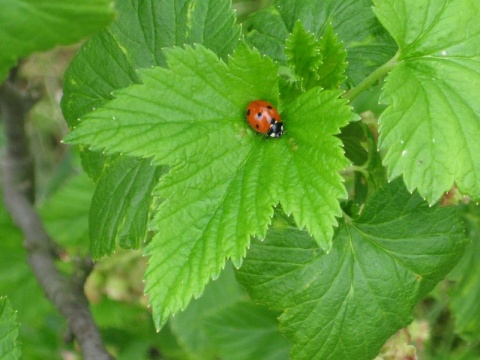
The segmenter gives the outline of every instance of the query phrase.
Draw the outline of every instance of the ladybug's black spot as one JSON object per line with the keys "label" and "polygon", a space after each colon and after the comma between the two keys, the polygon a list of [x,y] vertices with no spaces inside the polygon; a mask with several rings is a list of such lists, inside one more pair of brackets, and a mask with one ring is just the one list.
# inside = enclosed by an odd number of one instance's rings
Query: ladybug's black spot
{"label": "ladybug's black spot", "polygon": [[257,117],[261,117],[262,115],[261,111],[260,113],[259,111],[257,114]]}
{"label": "ladybug's black spot", "polygon": [[267,105],[267,108],[271,110],[273,109],[273,107],[269,105]]}
{"label": "ladybug's black spot", "polygon": [[246,115],[249,116],[250,114],[250,109],[247,109]]}
{"label": "ladybug's black spot", "polygon": [[259,124],[256,124],[255,126],[258,130],[259,128]]}

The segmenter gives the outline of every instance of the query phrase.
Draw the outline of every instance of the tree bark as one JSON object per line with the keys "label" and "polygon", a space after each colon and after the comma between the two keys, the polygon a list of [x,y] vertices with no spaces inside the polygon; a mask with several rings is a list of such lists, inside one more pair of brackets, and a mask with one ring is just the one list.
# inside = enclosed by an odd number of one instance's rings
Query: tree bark
{"label": "tree bark", "polygon": [[7,143],[4,151],[1,171],[3,196],[6,207],[14,221],[23,233],[28,262],[36,278],[47,297],[64,317],[71,332],[78,342],[85,359],[100,360],[112,359],[104,347],[99,331],[90,312],[83,287],[86,276],[73,275],[70,279],[61,274],[55,264],[56,255],[55,250],[55,245],[47,233],[39,216],[34,207],[35,182],[34,177],[34,163],[25,129],[25,116],[34,102],[19,91],[12,82],[7,80],[0,88],[0,113],[3,117]]}

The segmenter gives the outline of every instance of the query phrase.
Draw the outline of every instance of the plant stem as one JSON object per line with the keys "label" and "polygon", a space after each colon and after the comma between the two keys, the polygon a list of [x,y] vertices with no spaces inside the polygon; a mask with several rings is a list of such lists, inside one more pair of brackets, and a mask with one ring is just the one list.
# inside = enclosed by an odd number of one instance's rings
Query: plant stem
{"label": "plant stem", "polygon": [[0,87],[0,111],[3,117],[7,141],[1,165],[3,198],[5,205],[14,221],[23,233],[28,262],[45,294],[65,318],[69,329],[73,334],[78,342],[86,360],[108,360],[112,359],[103,345],[99,331],[90,312],[87,299],[83,291],[83,285],[86,275],[76,275],[70,278],[63,275],[56,266],[55,245],[45,230],[43,223],[34,207],[34,163],[25,129],[25,117],[30,107],[28,99],[17,88],[14,83],[7,81]]}
{"label": "plant stem", "polygon": [[383,78],[394,68],[398,65],[397,61],[399,56],[398,52],[394,57],[384,64],[378,68],[367,77],[355,87],[349,91],[344,94],[344,98],[348,99],[351,103],[355,99],[364,91],[372,87],[376,83]]}

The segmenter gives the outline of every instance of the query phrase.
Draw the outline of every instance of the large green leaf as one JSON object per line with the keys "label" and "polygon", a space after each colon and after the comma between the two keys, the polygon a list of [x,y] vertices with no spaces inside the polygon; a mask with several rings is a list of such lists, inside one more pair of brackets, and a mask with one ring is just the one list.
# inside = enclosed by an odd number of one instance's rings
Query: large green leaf
{"label": "large green leaf", "polygon": [[[66,73],[62,109],[70,126],[74,126],[82,115],[100,107],[111,98],[113,90],[126,87],[140,81],[135,70],[142,68],[149,68],[155,65],[165,65],[163,49],[171,46],[197,43],[204,44],[222,57],[226,57],[235,47],[240,31],[239,25],[234,25],[235,19],[230,0],[206,0],[202,1],[186,0],[164,0],[152,2],[119,0],[116,5],[119,15],[118,20],[107,29],[88,41],[72,62]],[[97,257],[114,252],[116,243],[126,248],[137,247],[145,237],[146,224],[150,208],[152,186],[158,179],[161,169],[148,166],[148,160],[130,158],[118,155],[108,156],[83,149],[82,156],[82,166],[99,185],[95,192],[90,214],[91,224],[92,254]]]}
{"label": "large green leaf", "polygon": [[417,190],[432,204],[455,184],[465,194],[480,198],[480,124],[480,20],[480,3],[475,0],[441,0],[427,3],[414,0],[397,1],[393,0],[377,1],[375,11],[379,19],[395,39],[400,49],[397,55],[398,66],[392,71],[387,80],[382,99],[389,106],[380,118],[380,147],[388,149],[383,162],[388,166],[388,176],[392,178],[402,175],[409,191]]}
{"label": "large green leaf", "polygon": [[340,91],[322,91],[315,87],[284,106],[282,113],[287,131],[281,139],[268,139],[252,130],[245,120],[245,109],[250,100],[267,99],[278,107],[278,65],[242,44],[227,64],[210,51],[200,46],[165,50],[169,69],[159,67],[139,72],[144,83],[116,92],[117,98],[84,118],[68,137],[67,141],[91,145],[92,149],[123,153],[135,156],[152,157],[154,164],[167,164],[173,169],[160,181],[157,192],[164,201],[160,204],[152,227],[159,232],[147,249],[151,256],[146,276],[156,324],[163,324],[169,314],[186,307],[192,295],[199,296],[210,278],[219,274],[227,258],[231,258],[236,266],[240,265],[252,234],[263,238],[273,213],[273,206],[280,202],[285,210],[292,214],[300,227],[306,227],[324,249],[329,249],[336,219],[341,213],[338,198],[346,196],[339,173],[348,163],[343,154],[340,140],[333,135],[353,117],[345,101],[338,98]]}
{"label": "large green leaf", "polygon": [[276,310],[285,310],[280,319],[285,335],[292,341],[292,359],[343,359],[372,360],[384,342],[395,332],[409,323],[414,305],[433,288],[458,261],[464,251],[463,229],[454,209],[430,207],[417,195],[408,193],[399,180],[378,191],[365,207],[363,214],[357,220],[342,225],[337,233],[331,253],[325,255],[306,233],[290,225],[288,221],[280,218],[275,221],[264,242],[255,242],[239,272],[239,279],[249,290],[254,299]]}
{"label": "large green leaf", "polygon": [[11,307],[10,303],[7,298],[3,297],[4,298],[0,298],[0,359],[5,360],[15,360],[20,359],[21,353],[19,344],[17,340],[18,334],[18,324],[16,318],[16,314]]}
{"label": "large green leaf", "polygon": [[42,51],[58,45],[64,45],[76,42],[88,35],[95,33],[108,24],[115,17],[112,0],[45,0],[41,1],[33,0],[4,0],[1,5],[0,18],[0,84],[4,80],[10,68],[14,66],[18,59],[36,51]]}
{"label": "large green leaf", "polygon": [[246,25],[248,31],[246,39],[252,45],[282,64],[287,60],[284,52],[285,42],[290,33],[294,31],[295,23],[300,20],[306,29],[311,32],[318,38],[326,34],[330,38],[331,28],[343,42],[348,55],[347,61],[349,65],[346,72],[350,83],[356,84],[361,81],[377,67],[393,56],[396,50],[395,44],[378,22],[372,13],[372,0],[327,0],[323,1],[311,0],[276,0],[271,7],[261,10],[250,17]]}

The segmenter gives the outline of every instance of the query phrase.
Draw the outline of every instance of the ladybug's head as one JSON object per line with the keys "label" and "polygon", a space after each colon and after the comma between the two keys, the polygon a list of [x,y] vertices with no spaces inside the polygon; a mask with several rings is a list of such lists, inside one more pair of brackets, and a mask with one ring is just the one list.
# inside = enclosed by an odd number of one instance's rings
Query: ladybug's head
{"label": "ladybug's head", "polygon": [[270,137],[276,138],[280,138],[283,134],[284,131],[283,122],[279,121],[281,122],[275,122],[272,124],[271,125],[266,135]]}

